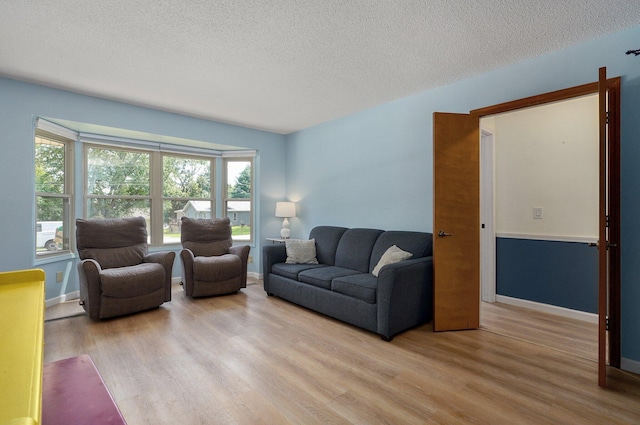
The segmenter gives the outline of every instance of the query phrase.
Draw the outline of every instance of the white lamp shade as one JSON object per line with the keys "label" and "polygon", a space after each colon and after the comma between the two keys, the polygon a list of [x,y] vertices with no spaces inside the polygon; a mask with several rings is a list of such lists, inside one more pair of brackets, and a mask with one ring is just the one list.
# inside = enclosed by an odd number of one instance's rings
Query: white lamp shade
{"label": "white lamp shade", "polygon": [[295,202],[276,202],[276,208],[275,217],[281,217],[286,218],[295,217]]}

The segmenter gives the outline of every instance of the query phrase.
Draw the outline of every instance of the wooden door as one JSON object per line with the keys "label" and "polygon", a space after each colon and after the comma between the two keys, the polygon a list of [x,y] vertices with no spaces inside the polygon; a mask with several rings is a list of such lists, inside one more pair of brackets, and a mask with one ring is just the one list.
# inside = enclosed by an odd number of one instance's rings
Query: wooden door
{"label": "wooden door", "polygon": [[480,212],[479,127],[479,117],[473,114],[434,113],[433,119],[434,125],[433,154],[434,168],[434,312],[433,326],[435,331],[474,329],[479,327],[480,273]]}

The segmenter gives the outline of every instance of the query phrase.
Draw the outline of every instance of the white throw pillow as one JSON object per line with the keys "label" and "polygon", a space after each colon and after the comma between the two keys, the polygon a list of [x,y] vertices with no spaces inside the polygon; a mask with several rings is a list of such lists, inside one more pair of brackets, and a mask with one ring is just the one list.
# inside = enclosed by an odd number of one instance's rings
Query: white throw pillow
{"label": "white throw pillow", "polygon": [[373,268],[372,274],[377,277],[379,272],[382,267],[386,265],[395,263],[411,258],[413,254],[402,250],[395,245],[393,245],[387,249],[380,259],[377,265]]}
{"label": "white throw pillow", "polygon": [[318,264],[316,256],[316,252],[315,239],[308,240],[288,239],[285,242],[287,256],[286,263],[289,264]]}

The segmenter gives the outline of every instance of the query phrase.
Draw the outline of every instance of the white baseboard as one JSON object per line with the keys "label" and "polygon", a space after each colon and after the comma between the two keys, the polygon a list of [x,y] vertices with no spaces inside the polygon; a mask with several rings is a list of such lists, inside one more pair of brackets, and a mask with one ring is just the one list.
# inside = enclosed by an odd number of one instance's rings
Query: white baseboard
{"label": "white baseboard", "polygon": [[68,301],[74,300],[75,299],[79,299],[79,291],[73,291],[73,292],[66,294],[47,300],[46,299],[45,306],[47,308]]}
{"label": "white baseboard", "polygon": [[630,372],[638,374],[640,374],[640,362],[638,361],[633,360],[625,358],[621,358],[621,369]]}
{"label": "white baseboard", "polygon": [[565,317],[586,321],[592,323],[598,323],[598,315],[596,314],[579,311],[556,306],[525,300],[500,295],[496,295],[496,302],[507,304],[553,314]]}
{"label": "white baseboard", "polygon": [[598,238],[593,236],[577,236],[555,235],[524,234],[512,233],[496,233],[496,238],[511,239],[538,240],[539,241],[567,242],[586,243],[593,243],[597,242]]}
{"label": "white baseboard", "polygon": [[180,284],[182,280],[182,278],[180,277],[172,277],[171,282],[173,284]]}

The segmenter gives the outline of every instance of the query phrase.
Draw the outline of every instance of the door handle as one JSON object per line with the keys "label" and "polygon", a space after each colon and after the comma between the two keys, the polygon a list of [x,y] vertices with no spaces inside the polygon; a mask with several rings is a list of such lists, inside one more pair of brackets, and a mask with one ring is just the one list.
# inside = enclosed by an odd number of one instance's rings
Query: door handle
{"label": "door handle", "polygon": [[438,233],[438,237],[441,238],[448,236],[452,236],[452,234],[447,233],[442,230],[441,229]]}

